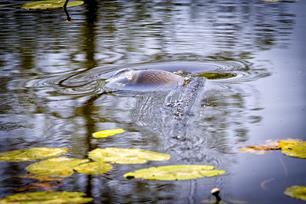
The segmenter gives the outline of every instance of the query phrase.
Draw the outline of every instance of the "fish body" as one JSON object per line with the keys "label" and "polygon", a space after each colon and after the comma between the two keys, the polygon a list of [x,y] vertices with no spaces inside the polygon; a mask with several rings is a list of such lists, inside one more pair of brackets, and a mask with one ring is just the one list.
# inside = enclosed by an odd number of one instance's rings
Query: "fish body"
{"label": "fish body", "polygon": [[118,90],[134,90],[139,91],[160,90],[167,90],[172,89],[184,84],[184,77],[178,75],[167,71],[161,70],[137,70],[123,69],[114,74],[111,78],[106,80],[106,87],[111,89]]}

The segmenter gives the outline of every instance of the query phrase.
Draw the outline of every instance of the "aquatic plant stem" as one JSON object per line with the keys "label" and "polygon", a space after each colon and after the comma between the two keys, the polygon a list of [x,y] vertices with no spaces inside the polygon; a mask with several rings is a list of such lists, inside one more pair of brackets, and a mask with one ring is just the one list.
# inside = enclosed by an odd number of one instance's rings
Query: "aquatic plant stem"
{"label": "aquatic plant stem", "polygon": [[67,21],[70,22],[71,20],[71,18],[69,14],[67,9],[67,5],[69,1],[70,0],[65,0],[64,7],[63,5],[64,11],[67,17]]}

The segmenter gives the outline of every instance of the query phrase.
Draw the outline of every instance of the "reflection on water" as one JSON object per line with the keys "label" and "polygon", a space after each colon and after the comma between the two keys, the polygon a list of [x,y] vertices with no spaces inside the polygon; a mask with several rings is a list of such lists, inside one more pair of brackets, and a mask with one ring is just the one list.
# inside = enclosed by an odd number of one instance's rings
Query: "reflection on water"
{"label": "reflection on water", "polygon": [[[278,113],[285,110],[296,115],[282,117],[282,121],[305,121],[305,90],[302,86],[305,60],[291,55],[304,49],[299,33],[305,33],[303,9],[306,5],[304,1],[280,1],[276,3],[242,0],[234,2],[225,0],[217,1],[178,0],[170,1],[97,1],[87,0],[83,6],[68,9],[73,21],[67,24],[65,13],[61,10],[39,11],[21,10],[20,5],[28,1],[4,1],[0,3],[0,104],[0,152],[35,146],[69,147],[73,157],[85,158],[90,150],[99,147],[134,147],[167,152],[172,155],[172,159],[162,164],[192,163],[211,164],[226,170],[227,174],[222,177],[192,181],[172,182],[128,181],[122,178],[123,173],[138,168],[161,164],[156,162],[134,166],[115,166],[113,170],[105,175],[94,177],[77,174],[54,186],[53,190],[81,191],[94,198],[96,203],[198,203],[210,197],[209,190],[216,186],[220,187],[224,198],[254,202],[268,201],[272,203],[299,203],[282,195],[283,189],[304,177],[302,166],[297,172],[289,171],[284,181],[282,171],[276,167],[282,157],[276,154],[270,162],[249,157],[250,163],[245,164],[245,156],[237,152],[238,147],[250,141],[262,141],[279,136],[271,136],[272,129],[293,134],[280,137],[305,137],[305,127],[298,125],[288,128],[274,123],[279,120]],[[236,77],[220,80],[206,80],[204,85],[195,89],[189,88],[160,93],[104,93],[104,81],[121,68],[144,69],[160,69],[173,72],[180,71],[195,75],[205,72],[224,72],[234,73]],[[26,164],[0,162],[0,197],[17,192],[35,181],[22,178]],[[127,133],[104,140],[91,139],[94,131],[116,127],[127,129]],[[274,190],[270,190],[269,194],[259,187],[261,181],[275,176]],[[275,175],[268,175],[269,169],[259,170],[258,166],[270,166]],[[296,104],[285,103],[288,94],[294,99],[298,99]],[[245,184],[249,187],[237,192],[231,190]],[[283,160],[291,164],[301,166],[300,161]],[[264,110],[275,110],[271,116]]]}
{"label": "reflection on water", "polygon": [[107,64],[128,64],[138,62],[185,58],[199,60],[203,57],[213,55],[217,53],[235,50],[234,55],[240,55],[245,58],[250,58],[255,50],[268,49],[274,45],[283,47],[290,40],[295,14],[288,8],[290,2],[275,4],[268,4],[261,2],[240,1],[235,3],[223,1],[204,2],[200,1],[167,3],[163,2],[142,2],[132,1],[128,2],[112,1],[105,1],[101,2],[89,1],[84,7],[72,8],[70,12],[74,19],[72,23],[68,24],[64,21],[64,15],[62,11],[41,12],[18,9],[21,2],[2,5],[1,20],[6,23],[1,23],[1,38],[4,43],[0,44],[2,52],[2,62],[13,69],[34,69],[40,73],[56,73]]}

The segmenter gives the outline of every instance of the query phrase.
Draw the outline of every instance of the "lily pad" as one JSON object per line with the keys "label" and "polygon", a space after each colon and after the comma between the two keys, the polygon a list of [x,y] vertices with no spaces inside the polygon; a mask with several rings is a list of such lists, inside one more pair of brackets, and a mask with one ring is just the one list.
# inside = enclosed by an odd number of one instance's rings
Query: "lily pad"
{"label": "lily pad", "polygon": [[306,141],[297,140],[291,139],[287,139],[289,140],[280,140],[278,143],[282,153],[288,156],[300,158],[306,159]]}
{"label": "lily pad", "polygon": [[91,202],[93,200],[92,198],[84,197],[84,193],[80,192],[54,192],[44,191],[42,192],[37,192],[21,193],[7,196],[7,197],[0,199],[0,203],[3,204],[10,204],[14,203],[23,204],[56,204],[60,203],[65,204],[71,203],[78,204]]}
{"label": "lily pad", "polygon": [[224,170],[220,170],[214,169],[214,167],[213,166],[201,165],[172,165],[168,166],[164,166],[152,167],[138,170],[124,174],[124,178],[131,179],[138,178],[150,180],[185,180],[196,179],[204,177],[211,177],[221,175],[225,173],[225,171]]}
{"label": "lily pad", "polygon": [[115,135],[121,133],[125,132],[125,130],[123,129],[111,129],[109,130],[104,130],[96,132],[92,134],[94,138],[103,138]]}
{"label": "lily pad", "polygon": [[279,150],[284,154],[288,156],[306,159],[306,141],[304,141],[293,139],[288,139],[286,140],[280,140],[276,142],[271,142],[267,144],[263,145],[249,146],[241,148],[240,151],[245,152],[260,153],[269,150]]}
{"label": "lily pad", "polygon": [[78,166],[73,169],[75,170],[79,173],[93,175],[98,175],[103,174],[111,170],[112,169],[112,165],[102,162],[92,162],[88,163],[85,163]]}
{"label": "lily pad", "polygon": [[[26,9],[43,10],[48,9],[52,9],[63,8],[64,6],[65,0],[42,0],[40,1],[35,1],[28,3],[23,4],[22,7],[22,8]],[[85,2],[81,1],[69,1],[67,5],[67,7],[72,7],[81,5]]]}
{"label": "lily pad", "polygon": [[32,164],[26,167],[26,170],[31,173],[38,175],[51,176],[63,176],[63,177],[72,175],[73,173],[73,169],[80,164],[88,162],[88,160],[86,159],[81,159],[62,157],[58,157],[60,158],[53,158],[35,163]]}
{"label": "lily pad", "polygon": [[306,201],[306,186],[292,186],[290,187],[289,187],[285,190],[284,194],[290,197]]}
{"label": "lily pad", "polygon": [[233,73],[219,72],[206,72],[198,74],[195,76],[199,77],[203,77],[209,79],[223,79],[232,78],[236,76],[237,75]]}
{"label": "lily pad", "polygon": [[122,164],[140,164],[144,163],[148,161],[162,161],[170,159],[170,155],[168,154],[150,151],[146,150],[139,149],[135,149],[113,148],[106,148],[102,149],[98,148],[88,153],[89,158],[95,161],[101,162],[108,162]]}
{"label": "lily pad", "polygon": [[278,142],[272,141],[267,141],[266,144],[262,145],[254,145],[248,146],[241,148],[240,149],[241,152],[245,152],[259,154],[264,154],[266,150],[267,151],[276,150],[280,150],[280,148]]}
{"label": "lily pad", "polygon": [[68,152],[68,149],[66,148],[56,148],[40,147],[36,147],[34,148],[17,150],[6,152],[4,152],[0,153],[0,161],[11,162],[29,161],[42,159],[59,156]]}

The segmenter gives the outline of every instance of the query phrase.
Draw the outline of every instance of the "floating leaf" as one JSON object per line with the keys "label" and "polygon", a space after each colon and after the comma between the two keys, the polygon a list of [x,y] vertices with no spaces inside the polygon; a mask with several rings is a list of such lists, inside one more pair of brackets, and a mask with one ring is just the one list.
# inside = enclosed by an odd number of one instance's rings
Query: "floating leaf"
{"label": "floating leaf", "polygon": [[295,140],[293,139],[289,139],[287,140],[280,140],[278,143],[282,153],[288,156],[301,158],[305,159],[306,157],[306,141]]}
{"label": "floating leaf", "polygon": [[216,170],[213,166],[199,165],[174,165],[170,166],[166,166],[152,167],[144,169],[140,169],[135,171],[124,174],[124,177],[128,179],[138,178],[152,180],[184,180],[195,179],[203,177],[211,177],[220,175],[225,173],[225,171],[223,170]]}
{"label": "floating leaf", "polygon": [[252,146],[248,146],[240,149],[240,151],[247,152],[259,153],[264,151],[271,150],[281,150],[282,153],[288,156],[306,159],[306,141],[304,141],[293,139],[289,139],[287,140],[280,140],[276,142],[270,143],[264,145]]}
{"label": "floating leaf", "polygon": [[[22,7],[22,8],[27,9],[40,9],[38,10],[52,9],[63,8],[65,1],[66,0],[42,0],[40,1],[35,1],[28,3],[23,4]],[[72,7],[81,5],[85,2],[81,1],[69,1],[67,5],[67,7]]]}
{"label": "floating leaf", "polygon": [[236,76],[237,75],[233,73],[217,72],[203,72],[205,73],[196,74],[195,76],[199,77],[203,77],[209,79],[224,79],[231,78]]}
{"label": "floating leaf", "polygon": [[81,160],[81,159],[62,157],[58,157],[60,158],[53,158],[35,163],[32,164],[27,167],[26,168],[27,171],[34,174],[38,175],[55,176],[69,176],[73,174],[73,168],[83,163],[85,163],[89,161],[86,159]]}
{"label": "floating leaf", "polygon": [[108,130],[105,130],[97,132],[96,132],[92,134],[94,138],[103,138],[115,135],[121,133],[125,132],[125,130],[123,129],[112,129]]}
{"label": "floating leaf", "polygon": [[68,149],[66,148],[56,148],[40,147],[36,147],[34,148],[17,150],[6,152],[4,152],[0,153],[0,161],[13,162],[28,161],[42,159],[59,156],[63,154],[67,153]]}
{"label": "floating leaf", "polygon": [[79,173],[92,175],[96,175],[103,174],[111,170],[112,169],[112,165],[102,162],[92,162],[88,163],[85,163],[78,166],[73,169],[75,170]]}
{"label": "floating leaf", "polygon": [[280,148],[278,144],[278,142],[272,141],[267,141],[266,144],[262,145],[254,145],[248,146],[241,148],[240,149],[241,152],[246,152],[250,153],[261,154],[265,153],[265,151],[276,150],[280,150]]}
{"label": "floating leaf", "polygon": [[306,201],[306,186],[291,186],[286,189],[284,193],[288,196],[293,198],[300,199]]}
{"label": "floating leaf", "polygon": [[63,203],[61,204],[68,203],[75,203],[73,204],[87,203],[92,201],[92,198],[84,197],[84,193],[78,192],[54,192],[44,191],[42,192],[38,192],[22,193],[11,195],[8,196],[2,199],[0,199],[0,203],[3,204],[10,204],[14,203],[23,204],[21,203],[27,204],[31,203],[32,204],[54,204]]}
{"label": "floating leaf", "polygon": [[138,149],[133,149],[113,148],[109,148],[99,149],[99,148],[89,152],[88,156],[92,159],[99,162],[101,161],[103,162],[107,162],[123,164],[139,164],[144,163],[148,161],[162,161],[170,159],[170,155],[164,153],[160,153],[146,150]]}

